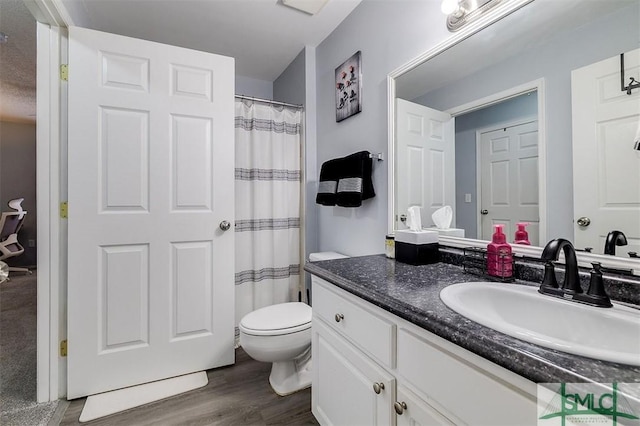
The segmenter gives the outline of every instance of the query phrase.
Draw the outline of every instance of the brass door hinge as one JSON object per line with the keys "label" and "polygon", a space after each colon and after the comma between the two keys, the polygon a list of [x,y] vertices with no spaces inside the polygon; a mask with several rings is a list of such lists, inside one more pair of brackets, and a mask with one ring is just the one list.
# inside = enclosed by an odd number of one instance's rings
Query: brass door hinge
{"label": "brass door hinge", "polygon": [[67,219],[68,217],[68,202],[65,201],[60,203],[60,217],[64,219]]}
{"label": "brass door hinge", "polygon": [[60,77],[62,81],[68,81],[68,64],[61,64],[60,67]]}
{"label": "brass door hinge", "polygon": [[67,340],[65,339],[60,342],[60,356],[62,357],[66,357],[67,355]]}

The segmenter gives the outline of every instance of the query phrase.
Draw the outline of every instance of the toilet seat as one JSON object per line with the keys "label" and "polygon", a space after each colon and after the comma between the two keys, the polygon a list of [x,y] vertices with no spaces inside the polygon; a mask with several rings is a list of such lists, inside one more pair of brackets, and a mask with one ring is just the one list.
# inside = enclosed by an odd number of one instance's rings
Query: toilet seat
{"label": "toilet seat", "polygon": [[248,335],[263,336],[268,336],[285,335],[307,330],[311,327],[312,310],[310,306],[300,302],[290,302],[264,307],[245,315],[242,319],[239,325],[240,331]]}

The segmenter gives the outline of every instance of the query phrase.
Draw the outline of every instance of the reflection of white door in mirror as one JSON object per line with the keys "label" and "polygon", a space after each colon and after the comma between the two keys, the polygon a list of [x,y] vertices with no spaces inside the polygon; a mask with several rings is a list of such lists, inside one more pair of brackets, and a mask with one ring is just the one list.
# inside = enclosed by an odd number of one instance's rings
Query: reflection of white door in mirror
{"label": "reflection of white door in mirror", "polygon": [[[397,191],[397,215],[405,214],[409,206],[422,206],[422,227],[434,226],[431,215],[438,209],[446,205],[452,206],[454,217],[451,227],[455,227],[455,167],[454,120],[450,114],[397,98],[397,123],[396,182],[403,182],[406,187]],[[403,229],[407,227],[396,217],[396,229]]]}
{"label": "reflection of white door in mirror", "polygon": [[479,132],[479,163],[481,190],[481,209],[484,213],[479,215],[481,234],[478,238],[489,241],[493,233],[493,224],[505,224],[504,231],[509,241],[512,239],[518,222],[529,222],[528,233],[532,245],[539,245],[538,162],[538,127],[537,120],[523,122],[498,129]]}
{"label": "reflection of white door in mirror", "polygon": [[[617,256],[628,257],[627,252],[640,252],[640,151],[634,150],[634,138],[640,126],[640,90],[635,90],[629,95],[620,88],[620,57],[616,56],[572,71],[572,105],[574,184],[574,214],[575,246],[579,248],[592,247],[594,253],[603,253],[606,236],[612,230],[622,231],[627,237],[628,245],[615,251]],[[624,54],[625,76],[640,78],[640,48]],[[576,219],[587,216],[590,220],[589,226],[579,226]]]}

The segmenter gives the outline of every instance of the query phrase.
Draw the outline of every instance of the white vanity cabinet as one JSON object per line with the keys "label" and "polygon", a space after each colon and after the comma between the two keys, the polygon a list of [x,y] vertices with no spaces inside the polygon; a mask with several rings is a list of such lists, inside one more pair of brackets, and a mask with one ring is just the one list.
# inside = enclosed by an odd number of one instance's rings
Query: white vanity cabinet
{"label": "white vanity cabinet", "polygon": [[312,343],[313,359],[312,412],[322,425],[436,425],[459,424],[482,425],[536,425],[536,385],[520,376],[466,350],[359,298],[313,275],[312,280],[314,300],[313,309]]}
{"label": "white vanity cabinet", "polygon": [[[392,424],[394,419],[393,407],[395,392],[395,380],[392,375],[379,366],[320,321],[313,324],[313,383],[312,394],[314,414],[321,424],[330,425],[378,425]],[[378,393],[373,389],[374,383]]]}

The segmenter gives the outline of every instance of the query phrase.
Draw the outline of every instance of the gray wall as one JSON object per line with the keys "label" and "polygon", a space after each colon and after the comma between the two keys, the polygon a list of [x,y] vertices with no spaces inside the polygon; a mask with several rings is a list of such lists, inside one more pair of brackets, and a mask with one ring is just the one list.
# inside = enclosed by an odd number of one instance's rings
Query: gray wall
{"label": "gray wall", "polygon": [[273,83],[273,99],[278,101],[301,105],[305,104],[305,50],[304,48]]}
{"label": "gray wall", "polygon": [[[387,154],[387,74],[404,63],[448,37],[444,16],[440,10],[440,1],[407,0],[382,1],[378,0],[365,0],[345,19],[339,27],[316,48],[317,128],[317,145],[318,171],[322,162],[362,150]],[[351,256],[384,253],[384,239],[387,229],[387,162],[374,162],[373,175],[376,197],[365,201],[360,208],[348,208],[320,206],[318,214],[320,250],[335,250]],[[363,104],[361,112],[336,124],[335,115],[335,69],[358,50],[362,52],[362,96]]]}
{"label": "gray wall", "polygon": [[24,198],[23,207],[28,213],[23,224],[22,230],[18,233],[18,240],[25,247],[25,252],[21,255],[5,261],[12,266],[36,266],[36,247],[29,247],[29,240],[37,241],[36,222],[36,123],[17,123],[0,121],[0,211],[12,211],[7,205],[8,201],[15,198]]}
{"label": "gray wall", "polygon": [[236,75],[235,78],[235,93],[239,95],[243,95],[272,100],[273,98],[273,83],[268,81],[252,78]]}
{"label": "gray wall", "polygon": [[[433,108],[445,110],[533,80],[545,78],[545,100],[547,159],[547,198],[550,202],[547,210],[548,230],[547,239],[562,237],[573,240],[573,194],[571,132],[571,70],[614,56],[619,53],[638,48],[640,32],[638,21],[640,14],[640,2],[634,2],[631,6],[606,16],[594,24],[586,25],[557,37],[544,46],[529,50],[504,62],[487,68],[470,78],[466,78],[422,97],[421,100],[428,99],[425,104]],[[638,31],[628,31],[635,27]]]}
{"label": "gray wall", "polygon": [[307,84],[314,80],[308,77],[307,61],[316,53],[308,48],[304,48],[280,76],[274,82],[274,99],[280,101],[296,104],[305,105],[305,124],[304,128],[305,140],[305,183],[306,190],[304,227],[305,239],[305,255],[307,259],[310,252],[318,252],[318,207],[315,202],[317,180],[315,163],[317,162],[317,155],[315,141],[308,129],[309,119],[315,119],[309,111],[307,99]]}
{"label": "gray wall", "polygon": [[[455,143],[456,215],[456,227],[465,229],[465,235],[469,238],[477,238],[477,217],[479,209],[477,201],[477,188],[476,131],[508,122],[513,122],[519,119],[537,116],[537,95],[535,92],[529,95],[523,95],[495,105],[460,116],[455,118]],[[466,203],[464,199],[465,192],[471,194],[471,203]]]}
{"label": "gray wall", "polygon": [[[305,245],[305,259],[308,259],[309,253],[318,252],[318,208],[315,203],[315,190],[317,185],[316,168],[317,160],[315,130],[315,109],[309,109],[316,103],[309,97],[314,95],[307,89],[308,85],[316,81],[311,73],[313,68],[308,63],[312,64],[316,54],[312,47],[305,47],[274,82],[273,86],[274,92],[274,100],[301,105],[305,105],[305,115],[303,129],[305,146],[304,150],[305,156],[304,172],[306,195],[304,202],[305,212],[303,221]],[[305,274],[306,289],[310,292],[310,274]]]}

